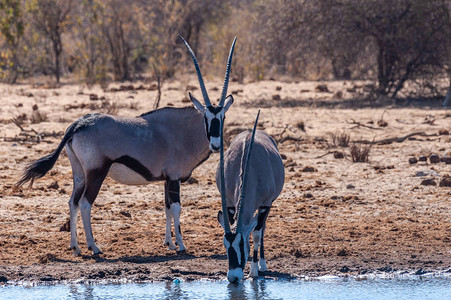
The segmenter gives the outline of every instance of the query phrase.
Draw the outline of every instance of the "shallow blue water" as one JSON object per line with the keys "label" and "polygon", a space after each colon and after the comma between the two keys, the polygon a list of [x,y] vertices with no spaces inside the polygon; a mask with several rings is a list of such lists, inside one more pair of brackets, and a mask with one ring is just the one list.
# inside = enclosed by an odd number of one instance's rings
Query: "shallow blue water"
{"label": "shallow blue water", "polygon": [[119,284],[65,284],[32,286],[14,285],[0,286],[0,299],[4,300],[11,299],[94,299],[98,300],[105,299],[345,299],[349,300],[354,299],[438,299],[442,300],[451,299],[451,278],[425,277],[427,278],[402,278],[358,280],[354,279],[333,279],[308,281],[302,280],[283,281],[273,280],[248,280],[238,285],[230,284],[226,281],[201,281],[187,282],[147,283],[139,284],[135,283]]}

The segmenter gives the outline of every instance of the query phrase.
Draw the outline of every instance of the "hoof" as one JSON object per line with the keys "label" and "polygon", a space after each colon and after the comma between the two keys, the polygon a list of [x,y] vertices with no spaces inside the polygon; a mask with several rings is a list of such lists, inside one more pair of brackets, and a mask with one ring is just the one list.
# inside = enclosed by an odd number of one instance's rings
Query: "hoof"
{"label": "hoof", "polygon": [[165,241],[163,245],[166,246],[168,246],[168,250],[175,250],[178,248],[171,242],[173,241],[169,242]]}
{"label": "hoof", "polygon": [[183,255],[187,254],[187,253],[185,249],[181,250],[177,250],[176,253],[178,255]]}
{"label": "hoof", "polygon": [[251,278],[255,278],[259,276],[258,271],[258,263],[256,262],[251,262],[251,264],[249,276]]}
{"label": "hoof", "polygon": [[73,251],[73,255],[76,256],[81,256],[81,249],[80,251],[79,247],[75,246],[69,246],[68,250]]}
{"label": "hoof", "polygon": [[96,246],[92,246],[94,247],[88,247],[88,249],[93,251],[93,255],[95,255],[93,256],[103,254],[103,252]]}

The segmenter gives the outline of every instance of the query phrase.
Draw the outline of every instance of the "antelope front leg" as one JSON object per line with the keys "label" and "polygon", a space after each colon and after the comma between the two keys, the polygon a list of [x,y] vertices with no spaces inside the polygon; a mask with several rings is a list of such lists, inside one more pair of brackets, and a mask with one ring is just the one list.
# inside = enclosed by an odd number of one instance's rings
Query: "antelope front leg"
{"label": "antelope front leg", "polygon": [[258,277],[258,249],[260,245],[261,235],[261,230],[254,230],[252,234],[253,242],[253,256],[250,269],[249,277]]}
{"label": "antelope front leg", "polygon": [[[262,271],[266,271],[267,269],[266,263],[264,257],[263,241],[263,237],[266,225],[266,220],[270,211],[270,207],[266,206],[261,206],[258,210],[258,217],[257,215],[258,220],[257,224],[252,234],[253,240],[253,258],[251,264],[250,272],[249,277],[257,277],[259,269]],[[261,245],[260,254],[260,261],[258,258],[258,249]]]}
{"label": "antelope front leg", "polygon": [[172,241],[171,225],[173,216],[171,208],[171,203],[169,193],[169,180],[165,181],[165,207],[166,223],[166,227],[164,244],[166,247],[167,245],[169,250],[176,250],[176,246]]}
{"label": "antelope front leg", "polygon": [[180,200],[180,180],[174,180],[168,182],[168,191],[170,206],[171,213],[174,220],[174,224],[175,238],[176,243],[175,244],[179,247],[179,251],[185,251],[185,247],[183,241],[181,233],[180,218],[181,207]]}

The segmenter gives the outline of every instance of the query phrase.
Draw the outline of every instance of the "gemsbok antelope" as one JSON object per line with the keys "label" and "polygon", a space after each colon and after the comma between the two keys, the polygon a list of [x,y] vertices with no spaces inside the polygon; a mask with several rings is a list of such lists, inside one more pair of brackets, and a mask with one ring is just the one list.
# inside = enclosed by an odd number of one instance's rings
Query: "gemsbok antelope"
{"label": "gemsbok antelope", "polygon": [[[233,98],[230,94],[226,99],[231,64],[236,37],[233,41],[228,58],[224,83],[218,107],[210,102],[196,57],[187,42],[180,36],[188,50],[194,64],[204,100],[205,106],[189,94],[194,107],[176,108],[167,107],[149,112],[137,117],[121,117],[97,113],[85,115],[70,125],[58,147],[51,153],[33,162],[27,166],[22,177],[16,185],[16,189],[27,182],[44,176],[54,165],[64,146],[71,164],[73,176],[73,191],[69,202],[71,239],[69,248],[74,250],[74,255],[80,255],[81,251],[77,239],[77,217],[80,210],[88,248],[92,250],[94,255],[102,253],[95,243],[91,227],[91,208],[107,175],[119,183],[131,185],[147,184],[153,181],[164,181],[166,226],[164,245],[168,246],[170,250],[185,250],[180,227],[180,183],[188,180],[193,170],[210,156],[211,150],[217,152],[219,148],[220,132],[226,112],[233,103]],[[174,218],[175,245],[172,240],[171,227]]]}
{"label": "gemsbok antelope", "polygon": [[[249,256],[250,248],[249,238],[252,232],[253,244],[253,256],[250,269],[250,277],[258,277],[258,271],[266,271],[267,267],[264,257],[264,248],[263,243],[267,217],[273,202],[281,193],[284,183],[284,166],[275,141],[264,131],[256,130],[259,112],[254,125],[253,131],[245,131],[236,136],[225,153],[223,149],[223,138],[221,134],[220,145],[220,161],[216,175],[217,186],[221,194],[222,211],[218,211],[218,220],[224,230],[223,242],[226,249],[229,264],[227,277],[230,282],[239,282],[243,277],[243,271]],[[257,255],[260,246],[260,260]]]}

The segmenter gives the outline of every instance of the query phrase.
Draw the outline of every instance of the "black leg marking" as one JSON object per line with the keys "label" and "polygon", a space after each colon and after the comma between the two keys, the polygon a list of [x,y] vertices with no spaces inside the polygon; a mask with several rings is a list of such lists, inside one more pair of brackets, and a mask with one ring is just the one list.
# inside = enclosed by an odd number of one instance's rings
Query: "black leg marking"
{"label": "black leg marking", "polygon": [[253,260],[254,264],[256,262],[258,262],[258,250],[257,249],[253,251]]}
{"label": "black leg marking", "polygon": [[[260,206],[258,212],[258,220],[257,225],[254,230],[261,230],[260,247],[260,258],[264,260],[264,234],[266,226],[266,222],[270,209],[270,207],[266,206]],[[256,256],[257,256],[254,252],[254,262],[257,261]]]}
{"label": "black leg marking", "polygon": [[77,206],[78,206],[79,201],[82,195],[84,190],[85,190],[85,185],[78,187],[80,188],[75,188],[75,182],[74,184],[74,188],[72,192],[73,204]]}
{"label": "black leg marking", "polygon": [[178,180],[171,180],[167,179],[166,181],[168,193],[169,209],[170,207],[170,205],[176,203],[180,203],[180,181]]}
{"label": "black leg marking", "polygon": [[107,166],[100,169],[92,170],[88,172],[87,177],[85,191],[85,196],[89,203],[92,205],[96,198],[98,194],[102,184],[108,173],[108,172],[110,165]]}
{"label": "black leg marking", "polygon": [[169,196],[168,181],[165,181],[164,187],[165,201],[165,205],[166,209],[170,209],[170,201]]}
{"label": "black leg marking", "polygon": [[266,206],[260,206],[258,210],[258,221],[256,226],[254,230],[259,230],[263,227],[265,223],[270,210],[270,207]]}

